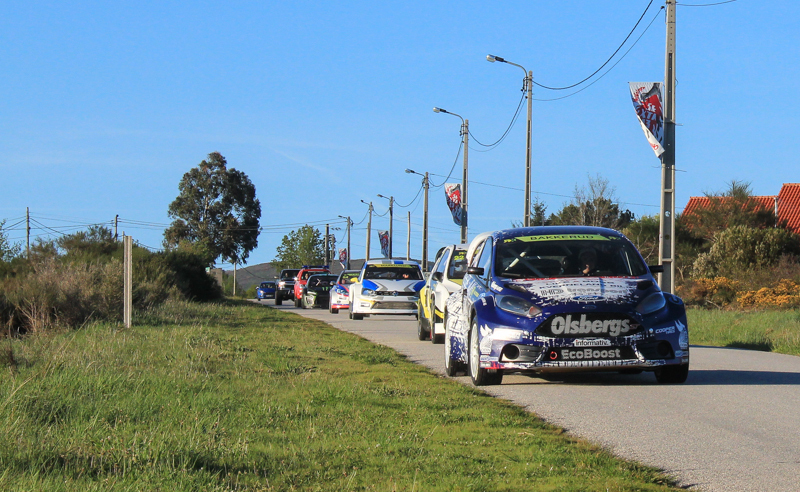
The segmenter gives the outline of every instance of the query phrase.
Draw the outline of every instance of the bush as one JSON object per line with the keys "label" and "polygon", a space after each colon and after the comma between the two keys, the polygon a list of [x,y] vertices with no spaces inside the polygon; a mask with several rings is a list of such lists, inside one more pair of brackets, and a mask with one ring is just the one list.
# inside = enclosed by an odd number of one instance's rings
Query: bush
{"label": "bush", "polygon": [[744,226],[735,226],[717,234],[715,242],[707,253],[701,253],[693,264],[693,276],[701,278],[708,278],[722,276],[737,278],[748,276],[748,270],[776,265],[783,255],[795,256],[800,253],[800,237],[788,230],[775,228],[767,229],[757,229]]}

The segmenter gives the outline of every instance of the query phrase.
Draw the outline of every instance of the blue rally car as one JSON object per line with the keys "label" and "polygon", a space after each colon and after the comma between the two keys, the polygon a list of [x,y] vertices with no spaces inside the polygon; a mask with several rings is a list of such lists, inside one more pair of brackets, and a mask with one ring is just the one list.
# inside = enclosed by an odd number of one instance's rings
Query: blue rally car
{"label": "blue rally car", "polygon": [[689,345],[685,307],[680,298],[660,290],[650,270],[658,271],[658,267],[648,267],[633,244],[619,232],[610,229],[578,226],[552,226],[511,229],[480,234],[471,242],[467,254],[468,268],[461,289],[448,298],[445,325],[445,370],[450,377],[465,367],[475,385],[501,384],[504,372],[653,371],[659,383],[684,383],[689,372]]}

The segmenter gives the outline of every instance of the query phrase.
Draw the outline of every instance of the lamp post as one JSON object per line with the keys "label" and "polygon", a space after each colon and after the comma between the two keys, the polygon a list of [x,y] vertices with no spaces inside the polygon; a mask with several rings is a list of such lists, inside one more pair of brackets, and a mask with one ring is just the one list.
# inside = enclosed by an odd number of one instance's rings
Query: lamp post
{"label": "lamp post", "polygon": [[422,242],[422,254],[421,259],[423,272],[428,270],[427,264],[428,262],[428,204],[429,182],[429,176],[427,171],[424,175],[409,169],[405,169],[406,173],[419,175],[423,177],[424,197],[423,223]]}
{"label": "lamp post", "polygon": [[350,233],[352,222],[349,216],[346,217],[339,215],[340,218],[346,219],[347,223],[347,227],[346,231],[347,235],[347,258],[345,268],[346,270],[350,270],[350,262],[351,252],[350,254],[351,248]]}
{"label": "lamp post", "polygon": [[443,113],[450,114],[457,117],[462,120],[461,133],[463,140],[463,150],[464,156],[462,178],[462,209],[461,232],[461,243],[467,243],[468,217],[467,208],[468,188],[468,136],[469,132],[468,125],[468,120],[466,120],[459,115],[434,106],[433,111],[436,113]]}
{"label": "lamp post", "polygon": [[526,71],[524,67],[515,63],[507,61],[501,57],[495,56],[490,54],[486,56],[487,61],[494,63],[496,61],[516,66],[522,69],[525,74],[524,82],[522,90],[527,92],[527,97],[528,101],[527,108],[527,126],[526,149],[526,166],[525,189],[525,202],[524,219],[523,223],[526,228],[532,225],[530,216],[531,204],[530,200],[531,196],[531,149],[532,127],[532,90],[533,82],[532,71]]}
{"label": "lamp post", "polygon": [[366,245],[366,249],[365,262],[370,260],[370,248],[371,226],[373,207],[372,202],[365,202],[362,198],[361,203],[368,204],[369,210],[368,208],[369,218],[367,228]]}
{"label": "lamp post", "polygon": [[392,247],[393,243],[393,204],[394,200],[393,196],[387,197],[380,194],[376,196],[389,200],[390,227],[389,232],[388,257],[391,259],[393,258],[393,251]]}

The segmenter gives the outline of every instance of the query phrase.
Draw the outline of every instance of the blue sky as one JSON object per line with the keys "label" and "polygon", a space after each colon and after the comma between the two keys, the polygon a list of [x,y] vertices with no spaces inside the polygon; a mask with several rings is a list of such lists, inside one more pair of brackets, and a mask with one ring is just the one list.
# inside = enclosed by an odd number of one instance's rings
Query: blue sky
{"label": "blue sky", "polygon": [[[385,213],[389,204],[375,194],[393,195],[401,206],[395,207],[395,254],[406,254],[406,211],[412,211],[412,256],[420,256],[422,214],[419,177],[403,173],[405,168],[447,176],[459,147],[459,119],[431,111],[435,105],[469,118],[471,133],[482,142],[494,142],[507,127],[520,99],[523,74],[517,67],[485,61],[490,52],[533,70],[535,82],[551,86],[571,85],[593,72],[615,51],[649,3],[645,0],[606,2],[568,0],[556,2],[248,2],[9,2],[0,7],[1,76],[0,145],[3,154],[0,217],[14,225],[30,206],[36,234],[51,236],[121,217],[120,229],[147,246],[159,247],[181,176],[215,150],[254,181],[261,204],[263,232],[248,264],[270,261],[283,235],[303,223],[344,225],[339,215],[353,218],[353,257],[364,256],[367,201],[373,200],[377,214]],[[800,126],[796,94],[800,55],[800,3],[787,1],[759,2],[745,0],[709,7],[688,6],[715,2],[689,0],[677,10],[677,163],[676,196],[679,209],[692,196],[723,189],[732,178],[750,182],[756,195],[777,195],[782,183],[800,181],[793,133]],[[658,213],[661,169],[635,118],[627,82],[664,80],[665,24],[661,4],[654,2],[630,40],[600,75],[612,69],[584,91],[558,101],[542,101],[573,93],[535,88],[533,110],[533,191],[554,213],[574,191],[598,173],[616,189],[616,198],[638,215]],[[488,153],[471,141],[469,176],[470,236],[521,220],[524,202],[525,108],[503,144]],[[450,218],[441,187],[431,191],[431,250],[459,239],[459,231]],[[373,219],[373,230],[388,229],[388,216]],[[12,240],[24,240],[24,230],[10,230]],[[460,181],[460,158],[450,182]],[[372,256],[377,256],[377,237],[373,231]],[[334,232],[343,247],[343,230]]]}

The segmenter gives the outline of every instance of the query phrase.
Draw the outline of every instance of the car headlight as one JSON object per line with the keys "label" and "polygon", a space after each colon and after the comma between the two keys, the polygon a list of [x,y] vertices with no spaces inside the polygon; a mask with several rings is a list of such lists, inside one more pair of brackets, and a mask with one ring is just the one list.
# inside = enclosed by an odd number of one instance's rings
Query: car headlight
{"label": "car headlight", "polygon": [[515,315],[531,318],[541,313],[541,309],[524,299],[515,296],[505,295],[495,295],[495,302],[498,308]]}
{"label": "car headlight", "polygon": [[361,293],[362,295],[367,296],[373,296],[377,293],[374,290],[370,289],[363,289]]}
{"label": "car headlight", "polygon": [[661,309],[666,305],[666,301],[664,296],[661,292],[657,292],[652,294],[640,302],[635,309],[639,314],[646,315],[655,312]]}

